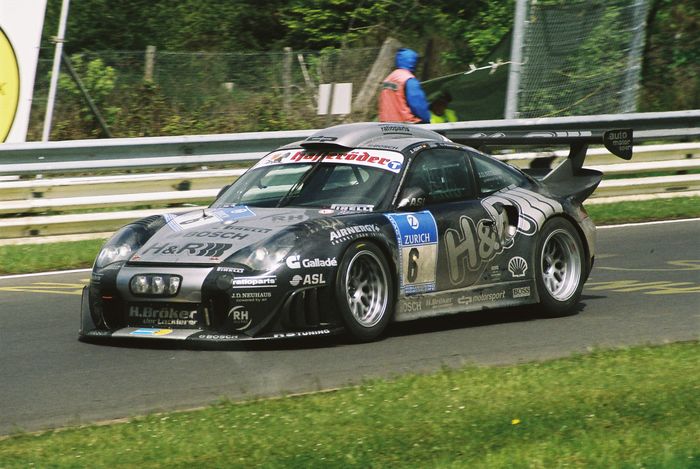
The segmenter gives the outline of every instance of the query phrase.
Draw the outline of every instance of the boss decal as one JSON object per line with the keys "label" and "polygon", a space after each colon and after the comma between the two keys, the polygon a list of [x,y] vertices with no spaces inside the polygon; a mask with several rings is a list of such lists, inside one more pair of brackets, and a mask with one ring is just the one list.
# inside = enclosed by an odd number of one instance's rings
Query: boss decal
{"label": "boss decal", "polygon": [[403,293],[408,294],[433,291],[436,287],[436,276],[438,244],[437,226],[433,215],[428,211],[414,213],[402,214],[386,214],[395,231],[399,250],[399,257],[401,289]]}

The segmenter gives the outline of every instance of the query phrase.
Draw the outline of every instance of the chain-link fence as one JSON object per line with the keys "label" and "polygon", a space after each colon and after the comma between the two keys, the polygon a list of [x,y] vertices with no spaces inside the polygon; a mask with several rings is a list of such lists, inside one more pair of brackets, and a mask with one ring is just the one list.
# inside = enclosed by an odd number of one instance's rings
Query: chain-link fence
{"label": "chain-link fence", "polygon": [[[68,58],[81,83],[97,106],[114,136],[143,136],[295,129],[317,127],[342,120],[352,120],[353,116],[317,116],[318,85],[324,83],[352,83],[354,96],[359,93],[378,54],[379,48],[358,49],[315,51],[286,51],[250,54],[244,53],[177,52],[113,51],[85,52]],[[101,129],[88,107],[79,86],[68,76],[65,64],[61,69],[51,140],[100,136]],[[50,78],[51,60],[41,59],[38,66],[29,136],[29,140],[40,139]],[[370,117],[375,114],[376,101],[372,101],[369,109],[352,109]]]}

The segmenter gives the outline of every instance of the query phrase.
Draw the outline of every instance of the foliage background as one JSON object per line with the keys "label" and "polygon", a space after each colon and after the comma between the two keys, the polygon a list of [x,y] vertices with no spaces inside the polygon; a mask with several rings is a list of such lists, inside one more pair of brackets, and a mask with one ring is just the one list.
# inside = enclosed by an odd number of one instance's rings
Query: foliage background
{"label": "foliage background", "polygon": [[[422,81],[468,69],[469,63],[481,64],[511,28],[515,0],[351,0],[268,0],[263,7],[254,0],[183,0],[176,3],[162,0],[82,0],[70,4],[65,50],[115,136],[167,135],[293,129],[317,127],[333,123],[333,119],[314,115],[313,89],[319,82],[352,81],[355,92],[361,87],[383,41],[390,36],[419,51],[424,58],[417,72]],[[648,18],[647,37],[643,60],[642,87],[638,108],[641,112],[700,108],[700,5],[697,0],[652,0]],[[61,79],[51,139],[94,138],[103,134],[77,89],[66,76]],[[62,1],[48,0],[29,140],[40,138],[53,49],[51,36],[55,35]],[[293,91],[289,107],[282,106],[284,87],[281,79],[285,65],[284,47],[291,47]],[[157,46],[155,77],[151,82],[143,79],[144,53],[147,45]],[[301,54],[311,82],[304,79],[297,54]],[[223,83],[232,83],[233,89],[225,89]]]}

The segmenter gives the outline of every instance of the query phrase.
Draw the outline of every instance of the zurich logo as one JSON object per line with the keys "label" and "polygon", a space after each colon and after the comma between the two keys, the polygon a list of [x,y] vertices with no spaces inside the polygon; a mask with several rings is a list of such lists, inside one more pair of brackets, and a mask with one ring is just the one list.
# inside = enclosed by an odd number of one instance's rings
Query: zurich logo
{"label": "zurich logo", "polygon": [[413,215],[407,215],[406,219],[408,223],[413,230],[418,229],[419,225],[419,220]]}
{"label": "zurich logo", "polygon": [[388,166],[389,169],[396,171],[400,170],[402,166],[402,163],[398,161],[390,161],[387,166]]}

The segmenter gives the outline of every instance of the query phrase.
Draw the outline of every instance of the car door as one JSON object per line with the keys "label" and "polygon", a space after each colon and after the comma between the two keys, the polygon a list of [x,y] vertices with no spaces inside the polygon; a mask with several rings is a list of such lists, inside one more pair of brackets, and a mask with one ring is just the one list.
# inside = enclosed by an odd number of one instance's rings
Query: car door
{"label": "car door", "polygon": [[[428,212],[434,221],[436,232],[435,246],[437,253],[433,257],[429,250],[419,245],[421,237],[404,237],[400,246],[402,266],[402,292],[407,295],[424,291],[445,291],[468,287],[478,283],[491,283],[500,277],[501,267],[496,258],[513,242],[518,215],[513,206],[504,201],[485,206],[479,196],[481,192],[473,172],[468,151],[458,147],[434,147],[423,150],[413,157],[405,178],[401,194],[424,194],[423,209],[413,214],[413,225],[419,224],[425,229],[423,219],[429,224]],[[425,282],[425,275],[433,275],[434,289],[412,289],[414,281]],[[404,227],[404,231],[411,231]]]}

